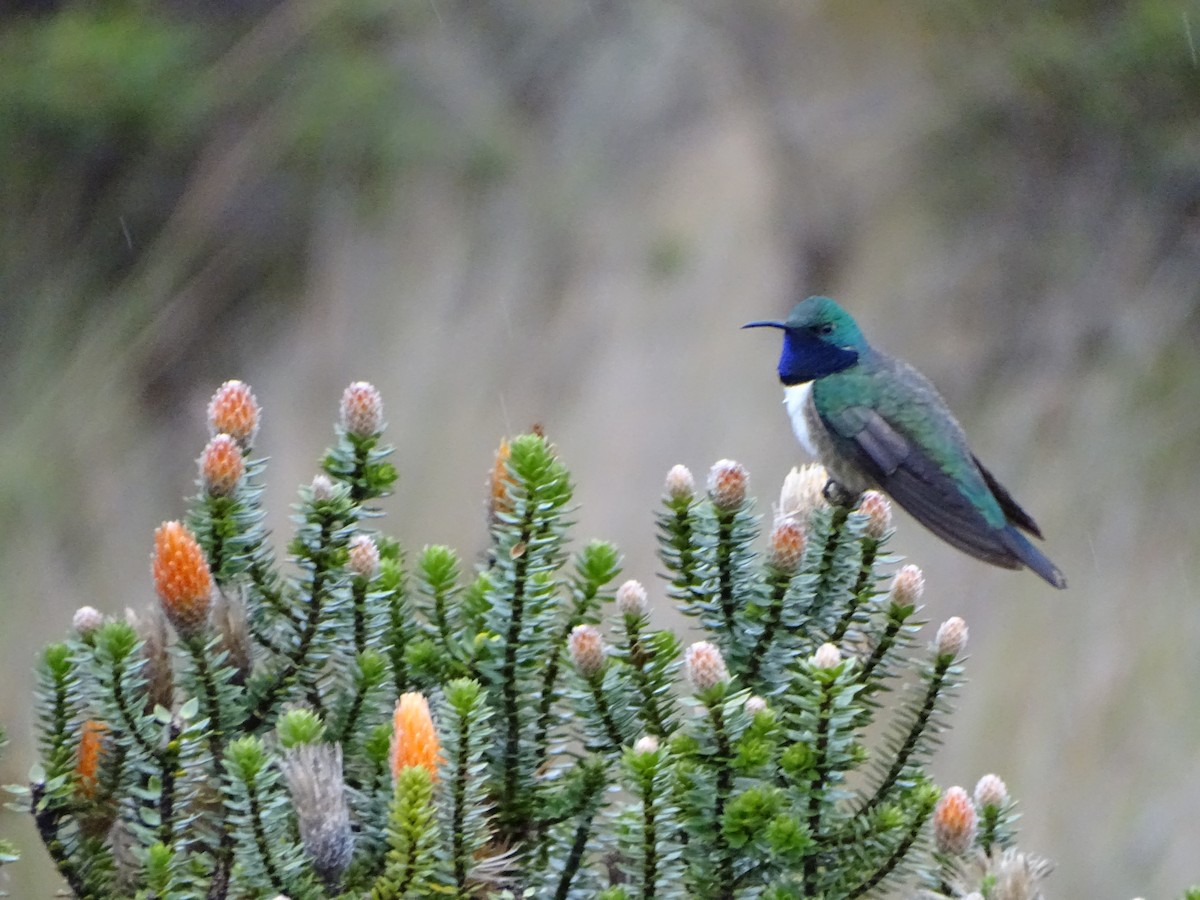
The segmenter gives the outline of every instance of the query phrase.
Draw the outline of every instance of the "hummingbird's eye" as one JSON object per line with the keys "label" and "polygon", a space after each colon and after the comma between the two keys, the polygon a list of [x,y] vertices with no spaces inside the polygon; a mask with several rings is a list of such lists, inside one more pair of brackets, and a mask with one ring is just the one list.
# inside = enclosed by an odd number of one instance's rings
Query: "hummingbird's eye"
{"label": "hummingbird's eye", "polygon": [[827,336],[833,333],[833,325],[827,322],[818,324],[815,328],[815,331],[822,336]]}

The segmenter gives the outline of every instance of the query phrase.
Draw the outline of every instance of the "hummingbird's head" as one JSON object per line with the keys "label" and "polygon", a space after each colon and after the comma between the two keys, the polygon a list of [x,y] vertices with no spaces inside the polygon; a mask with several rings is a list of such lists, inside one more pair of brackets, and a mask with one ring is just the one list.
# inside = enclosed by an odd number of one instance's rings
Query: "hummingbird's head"
{"label": "hummingbird's head", "polygon": [[748,323],[744,328],[759,327],[774,327],[784,331],[783,349],[778,366],[779,379],[787,386],[805,383],[843,370],[855,364],[869,346],[852,317],[833,300],[827,297],[813,296],[798,303],[784,322],[760,321]]}

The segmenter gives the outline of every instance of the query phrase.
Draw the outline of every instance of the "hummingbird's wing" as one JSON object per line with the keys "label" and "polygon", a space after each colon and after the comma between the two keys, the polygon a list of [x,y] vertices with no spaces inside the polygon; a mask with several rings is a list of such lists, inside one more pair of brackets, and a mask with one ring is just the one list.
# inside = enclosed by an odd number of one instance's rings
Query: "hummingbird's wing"
{"label": "hummingbird's wing", "polygon": [[848,406],[820,416],[839,454],[853,462],[911,515],[944,540],[975,557],[998,566],[1016,568],[1030,564],[1025,547],[1036,552],[1009,523],[1007,513],[1012,509],[1020,514],[1012,519],[1012,525],[1032,525],[1032,521],[1010,498],[990,474],[977,465],[970,453],[957,470],[938,460],[900,427],[890,423],[876,410],[861,406]]}

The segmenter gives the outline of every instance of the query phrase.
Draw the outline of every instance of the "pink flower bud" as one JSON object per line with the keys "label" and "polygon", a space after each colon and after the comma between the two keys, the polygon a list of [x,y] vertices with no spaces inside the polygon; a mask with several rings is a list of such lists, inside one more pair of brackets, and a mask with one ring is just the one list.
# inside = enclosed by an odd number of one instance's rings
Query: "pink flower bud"
{"label": "pink flower bud", "polygon": [[979,779],[974,790],[974,800],[978,807],[1002,807],[1008,800],[1007,788],[1003,780],[994,774],[987,774]]}
{"label": "pink flower bud", "polygon": [[895,574],[890,591],[892,602],[900,606],[917,606],[922,598],[925,585],[925,579],[922,571],[919,567],[910,564],[904,566]]}
{"label": "pink flower bud", "polygon": [[349,434],[361,437],[368,437],[379,433],[383,427],[383,409],[381,396],[373,385],[363,380],[351,384],[346,388],[341,399],[340,416],[342,427]]}
{"label": "pink flower bud", "polygon": [[882,540],[891,529],[892,523],[892,515],[891,504],[887,497],[878,491],[867,491],[862,496],[859,503],[858,511],[867,516],[866,535],[876,541]]}
{"label": "pink flower bud", "polygon": [[603,641],[599,631],[594,625],[582,624],[574,628],[568,637],[568,651],[574,665],[585,678],[591,678],[600,672],[604,666],[605,656]]}
{"label": "pink flower bud", "polygon": [[806,534],[803,526],[794,520],[782,519],[775,524],[770,537],[768,560],[770,564],[784,573],[791,574],[798,570],[803,560],[806,543]]}
{"label": "pink flower bud", "polygon": [[103,615],[94,607],[86,605],[77,609],[73,615],[72,624],[73,629],[81,636],[85,637],[100,628],[104,620]]}
{"label": "pink flower bud", "polygon": [[767,703],[762,697],[754,695],[747,698],[743,707],[748,715],[753,716],[767,709]]}
{"label": "pink flower bud", "polygon": [[351,573],[369,581],[378,573],[380,562],[380,554],[377,546],[373,538],[365,534],[357,534],[349,541],[347,567]]}
{"label": "pink flower bud", "polygon": [[729,674],[721,652],[717,646],[707,641],[698,641],[689,646],[685,652],[685,673],[688,680],[697,693],[706,691],[717,685],[729,681]]}

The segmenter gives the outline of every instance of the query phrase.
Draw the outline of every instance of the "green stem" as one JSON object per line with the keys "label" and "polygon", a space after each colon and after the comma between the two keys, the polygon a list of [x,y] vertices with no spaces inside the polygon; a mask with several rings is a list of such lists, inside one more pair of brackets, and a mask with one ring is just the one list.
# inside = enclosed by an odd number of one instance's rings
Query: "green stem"
{"label": "green stem", "polygon": [[112,683],[111,688],[114,702],[125,730],[131,737],[140,750],[150,757],[155,758],[157,749],[138,729],[137,717],[130,707],[123,684],[124,670],[123,660],[114,660],[111,671],[112,677]]}
{"label": "green stem", "polygon": [[595,704],[610,744],[609,752],[618,755],[624,742],[602,689],[603,679],[603,672],[598,672],[587,677],[587,681],[592,693]]}
{"label": "green stem", "polygon": [[319,549],[312,554],[313,572],[306,606],[308,613],[296,646],[287,656],[283,669],[278,676],[264,691],[244,725],[247,732],[257,731],[269,716],[283,690],[292,684],[305,665],[320,624],[327,572],[328,555],[325,551],[330,540],[333,521],[325,520],[322,525],[317,545]]}
{"label": "green stem", "polygon": [[[830,718],[832,709],[833,693],[827,684],[822,683],[822,694],[819,708],[814,750],[814,775],[809,789],[807,818],[809,833],[815,841],[819,841],[821,826],[821,803],[827,786]],[[813,888],[817,872],[818,855],[813,851],[805,856],[803,875],[804,895]]]}
{"label": "green stem", "polygon": [[248,813],[253,832],[256,852],[275,892],[285,893],[285,885],[271,851],[270,841],[262,821],[262,811],[257,789],[257,778],[244,782],[249,802]]}
{"label": "green stem", "polygon": [[45,797],[45,786],[43,782],[36,782],[31,785],[30,808],[40,837],[57,869],[66,881],[74,895],[81,898],[94,896],[89,889],[81,868],[73,859],[59,835],[59,827],[64,811],[61,805],[47,803],[44,807],[42,802]]}
{"label": "green stem", "polygon": [[674,586],[677,598],[687,603],[693,602],[701,595],[697,588],[696,557],[692,549],[693,529],[690,515],[691,501],[672,505],[673,517],[663,519],[663,527],[667,534],[668,545],[675,554],[674,566],[669,558],[664,561],[675,570]]}
{"label": "green stem", "polygon": [[406,663],[407,636],[405,630],[406,623],[400,593],[397,591],[392,594],[389,605],[390,609],[388,643],[388,651],[397,697],[408,690],[409,684]]}
{"label": "green stem", "polygon": [[556,900],[565,900],[570,894],[570,889],[582,863],[591,831],[591,826],[595,811],[593,806],[584,813],[576,830],[571,849],[564,864],[557,889],[554,896]]}
{"label": "green stem", "polygon": [[343,722],[332,740],[337,743],[346,745],[355,733],[362,711],[367,693],[370,687],[360,668],[355,679],[354,692]]}
{"label": "green stem", "polygon": [[179,722],[173,719],[167,727],[166,743],[160,756],[160,774],[161,784],[158,805],[158,811],[160,822],[158,833],[158,841],[169,847],[173,846],[172,835],[174,823],[174,808],[176,779],[181,749],[180,742],[181,726]]}
{"label": "green stem", "polygon": [[[922,814],[917,814],[909,824],[909,828],[903,836],[901,840],[878,868],[866,879],[854,888],[846,895],[849,900],[854,900],[870,893],[886,879],[904,859],[917,839],[928,815],[928,810]],[[945,892],[949,897],[949,891]]]}
{"label": "green stem", "polygon": [[829,636],[829,642],[839,644],[845,635],[857,612],[869,597],[869,591],[878,542],[870,538],[864,538],[862,548],[862,556],[858,578],[852,592],[851,599],[844,613]]}
{"label": "green stem", "polygon": [[[518,650],[524,616],[525,584],[527,575],[528,553],[524,552],[515,561],[511,613],[505,639],[505,652],[500,674],[505,734],[502,787],[500,809],[505,836],[511,839],[519,837],[520,826],[524,817],[516,804],[520,778],[520,715],[517,678]],[[527,546],[532,534],[532,523],[527,509],[522,526],[518,546]]]}
{"label": "green stem", "polygon": [[555,690],[563,656],[571,632],[575,627],[583,622],[583,617],[594,600],[598,590],[597,586],[589,584],[577,597],[571,613],[562,624],[555,636],[552,646],[554,648],[547,662],[541,690],[537,721],[537,728],[534,744],[538,759],[543,759],[547,751],[547,739],[554,719],[553,706],[556,695]]}
{"label": "green stem", "polygon": [[644,775],[642,783],[643,825],[642,845],[643,843],[642,894],[643,900],[652,900],[656,897],[658,870],[657,824],[656,817],[657,811],[655,789],[655,768]]}
{"label": "green stem", "polygon": [[196,667],[197,678],[201,691],[201,703],[209,722],[207,738],[215,773],[219,774],[222,770],[224,738],[222,712],[213,673],[210,667],[203,638],[191,637],[185,641],[186,646],[191,654]]}
{"label": "green stem", "polygon": [[953,662],[953,658],[939,658],[932,673],[923,703],[916,716],[887,773],[873,794],[855,814],[865,815],[879,805],[898,780],[916,749],[921,737],[931,718],[947,672]]}
{"label": "green stem", "polygon": [[469,765],[470,761],[469,742],[470,738],[469,715],[460,715],[457,739],[458,760],[454,770],[451,798],[452,813],[451,818],[451,830],[452,856],[455,884],[460,892],[465,892],[467,885],[467,874],[469,870],[469,863],[464,830],[466,814],[466,786],[470,773]]}
{"label": "green stem", "polygon": [[760,674],[763,660],[782,620],[783,606],[791,577],[778,570],[772,569],[770,577],[772,591],[770,604],[766,611],[761,630],[748,660],[744,683],[753,686]]}
{"label": "green stem", "polygon": [[718,510],[717,560],[718,576],[718,600],[720,604],[726,630],[730,641],[736,641],[736,606],[734,592],[732,559],[733,555],[733,525],[736,514],[732,511]]}
{"label": "green stem", "polygon": [[366,601],[367,583],[366,579],[356,577],[352,583],[353,629],[354,645],[356,655],[361,655],[366,648]]}
{"label": "green stem", "polygon": [[717,766],[714,805],[714,851],[717,866],[715,891],[713,895],[721,900],[732,900],[736,884],[732,854],[726,840],[723,827],[724,812],[732,786],[732,773],[731,768],[732,752],[725,726],[722,710],[718,704],[708,708],[718,750],[715,759]]}
{"label": "green stem", "polygon": [[858,681],[868,689],[872,688],[871,677],[873,673],[893,647],[908,617],[913,611],[913,607],[893,604],[888,609],[888,620],[884,632],[868,657],[860,670]]}
{"label": "green stem", "polygon": [[640,628],[642,616],[628,613],[624,617],[627,640],[629,644],[628,658],[633,670],[635,682],[642,699],[642,710],[647,721],[647,732],[658,737],[666,737],[667,729],[655,692],[645,668],[650,655],[643,647]]}

